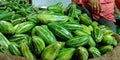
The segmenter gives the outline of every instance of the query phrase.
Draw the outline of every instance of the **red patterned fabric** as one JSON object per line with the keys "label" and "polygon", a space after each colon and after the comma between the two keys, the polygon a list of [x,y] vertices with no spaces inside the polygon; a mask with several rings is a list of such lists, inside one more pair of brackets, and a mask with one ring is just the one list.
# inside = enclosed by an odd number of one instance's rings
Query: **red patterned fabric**
{"label": "red patterned fabric", "polygon": [[[112,21],[115,22],[115,17],[114,17],[114,3],[115,3],[115,0],[100,0],[100,3],[101,3],[101,8],[102,9],[100,13],[92,13],[93,17],[95,20],[98,20],[100,17],[103,17],[106,18],[107,20],[110,20]],[[87,8],[91,10],[91,7],[90,4],[86,0],[72,0],[74,2],[78,4],[83,4]],[[120,8],[120,5],[118,6]],[[119,1],[120,1],[120,0]],[[120,3],[119,3],[120,4]]]}

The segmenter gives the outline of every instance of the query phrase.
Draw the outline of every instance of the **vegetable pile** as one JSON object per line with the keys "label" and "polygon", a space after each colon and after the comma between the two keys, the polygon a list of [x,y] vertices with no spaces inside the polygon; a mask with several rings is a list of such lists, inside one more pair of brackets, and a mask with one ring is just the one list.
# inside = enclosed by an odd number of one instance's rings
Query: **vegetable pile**
{"label": "vegetable pile", "polygon": [[54,5],[49,6],[45,9],[36,8],[30,4],[26,4],[24,0],[3,0],[5,1],[0,1],[0,52],[11,55],[22,56],[27,58],[31,60],[37,60],[35,59],[46,60],[89,60],[87,59],[98,57],[110,51],[116,46],[117,46],[117,40],[112,36],[113,32],[107,27],[103,25],[99,25],[96,21],[92,21],[90,17],[85,13],[83,13],[80,9],[75,3],[71,3],[67,8],[62,8],[62,4],[63,3],[59,2]]}

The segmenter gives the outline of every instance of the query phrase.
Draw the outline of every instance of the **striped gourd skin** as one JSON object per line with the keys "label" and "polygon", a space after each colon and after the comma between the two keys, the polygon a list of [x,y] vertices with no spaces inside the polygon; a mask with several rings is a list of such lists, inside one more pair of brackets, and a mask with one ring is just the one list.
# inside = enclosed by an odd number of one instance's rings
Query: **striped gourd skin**
{"label": "striped gourd skin", "polygon": [[73,31],[76,36],[87,36],[89,34],[81,30],[76,30],[74,31]]}
{"label": "striped gourd skin", "polygon": [[9,40],[0,32],[0,51],[7,54],[10,54],[8,45],[10,44]]}
{"label": "striped gourd skin", "polygon": [[11,54],[15,55],[20,56],[22,55],[20,49],[19,50],[19,45],[18,44],[14,42],[10,42],[9,47],[9,51],[10,49]]}
{"label": "striped gourd skin", "polygon": [[61,47],[61,43],[57,42],[55,42],[51,44],[46,47],[45,48],[41,54],[41,60],[54,60],[56,57]]}
{"label": "striped gourd skin", "polygon": [[40,22],[44,24],[48,24],[54,22],[64,22],[68,21],[68,16],[67,16],[60,14],[45,14],[41,13],[37,15],[37,17]]}
{"label": "striped gourd skin", "polygon": [[20,49],[23,56],[31,60],[35,60],[36,59],[32,52],[31,51],[27,43],[25,42],[21,42],[20,45]]}
{"label": "striped gourd skin", "polygon": [[68,22],[61,24],[62,26],[71,31],[80,30],[82,30],[83,29],[81,25],[80,24],[70,23],[66,23]]}
{"label": "striped gourd skin", "polygon": [[15,42],[19,44],[20,44],[21,41],[26,40],[28,43],[29,45],[31,42],[31,37],[29,35],[25,34],[16,34],[12,36],[9,38],[10,43],[11,42]]}
{"label": "striped gourd skin", "polygon": [[93,34],[93,39],[94,39],[96,43],[100,43],[102,40],[104,35],[103,34],[102,30],[100,28],[96,27],[95,27],[92,34]]}
{"label": "striped gourd skin", "polygon": [[112,45],[105,45],[107,46],[102,46],[98,49],[100,50],[101,54],[105,54],[105,53],[110,51],[114,48],[113,47]]}
{"label": "striped gourd skin", "polygon": [[22,17],[18,18],[14,20],[11,21],[12,25],[15,26],[15,25],[20,23],[25,22],[26,18],[25,20],[25,17]]}
{"label": "striped gourd skin", "polygon": [[65,28],[61,26],[60,25],[55,23],[50,23],[52,24],[48,24],[48,28],[57,36],[64,40],[68,40],[72,38],[73,36],[71,32]]}
{"label": "striped gourd skin", "polygon": [[115,40],[115,36],[114,38],[111,34],[107,34],[103,36],[102,43],[109,45],[117,46],[117,41]]}
{"label": "striped gourd skin", "polygon": [[77,47],[86,45],[88,42],[88,36],[84,36],[80,37],[79,36],[75,37],[65,42],[67,43],[65,45],[68,47]]}
{"label": "striped gourd skin", "polygon": [[42,26],[37,26],[34,28],[35,32],[33,34],[38,36],[42,38],[44,41],[46,45],[48,45],[54,42],[56,42],[56,38],[53,34],[48,28],[47,25],[40,25]]}
{"label": "striped gourd skin", "polygon": [[84,47],[78,47],[76,50],[76,56],[77,60],[88,60],[89,54],[86,48]]}
{"label": "striped gourd skin", "polygon": [[14,34],[15,30],[13,26],[10,22],[4,21],[0,21],[0,32],[4,33],[5,34]]}
{"label": "striped gourd skin", "polygon": [[97,57],[101,56],[101,52],[95,47],[90,47],[88,50],[89,52],[94,58]]}
{"label": "striped gourd skin", "polygon": [[40,55],[40,54],[43,50],[45,47],[45,43],[44,42],[40,37],[36,36],[32,36],[32,43],[34,47],[33,46],[33,51],[36,55]]}
{"label": "striped gourd skin", "polygon": [[70,60],[75,52],[75,48],[64,48],[60,50],[56,58],[56,60]]}
{"label": "striped gourd skin", "polygon": [[[27,21],[29,22],[25,22],[15,25],[15,33],[18,34],[24,33],[32,29],[35,25],[35,23],[31,22]],[[17,27],[16,28],[16,26],[17,26]]]}
{"label": "striped gourd skin", "polygon": [[96,45],[95,41],[93,40],[92,36],[87,36],[89,37],[88,44],[90,47],[95,47]]}
{"label": "striped gourd skin", "polygon": [[86,25],[88,25],[92,23],[92,19],[85,13],[81,14],[80,17],[81,21],[79,21]]}

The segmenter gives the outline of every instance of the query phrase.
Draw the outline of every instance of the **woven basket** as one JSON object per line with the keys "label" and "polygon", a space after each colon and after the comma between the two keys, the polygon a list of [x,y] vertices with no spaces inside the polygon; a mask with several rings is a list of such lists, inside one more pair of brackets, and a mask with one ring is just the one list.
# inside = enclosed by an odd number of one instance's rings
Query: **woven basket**
{"label": "woven basket", "polygon": [[11,55],[7,55],[2,53],[0,53],[0,60],[30,60],[28,59],[27,59],[23,57]]}

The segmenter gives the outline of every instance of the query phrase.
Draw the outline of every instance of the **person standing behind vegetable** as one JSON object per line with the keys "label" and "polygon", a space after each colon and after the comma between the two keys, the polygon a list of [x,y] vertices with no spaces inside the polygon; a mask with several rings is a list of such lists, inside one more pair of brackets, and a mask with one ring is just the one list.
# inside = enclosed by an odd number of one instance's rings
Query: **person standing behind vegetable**
{"label": "person standing behind vegetable", "polygon": [[[116,33],[116,27],[115,22],[116,22],[114,14],[114,8],[115,0],[72,0],[72,2],[74,2],[78,4],[79,5],[83,5],[84,6],[89,10],[91,10],[89,11],[93,14],[92,15],[93,20],[95,20],[99,22],[101,24],[108,26],[112,31]],[[116,1],[120,1],[120,0],[116,0]]]}

